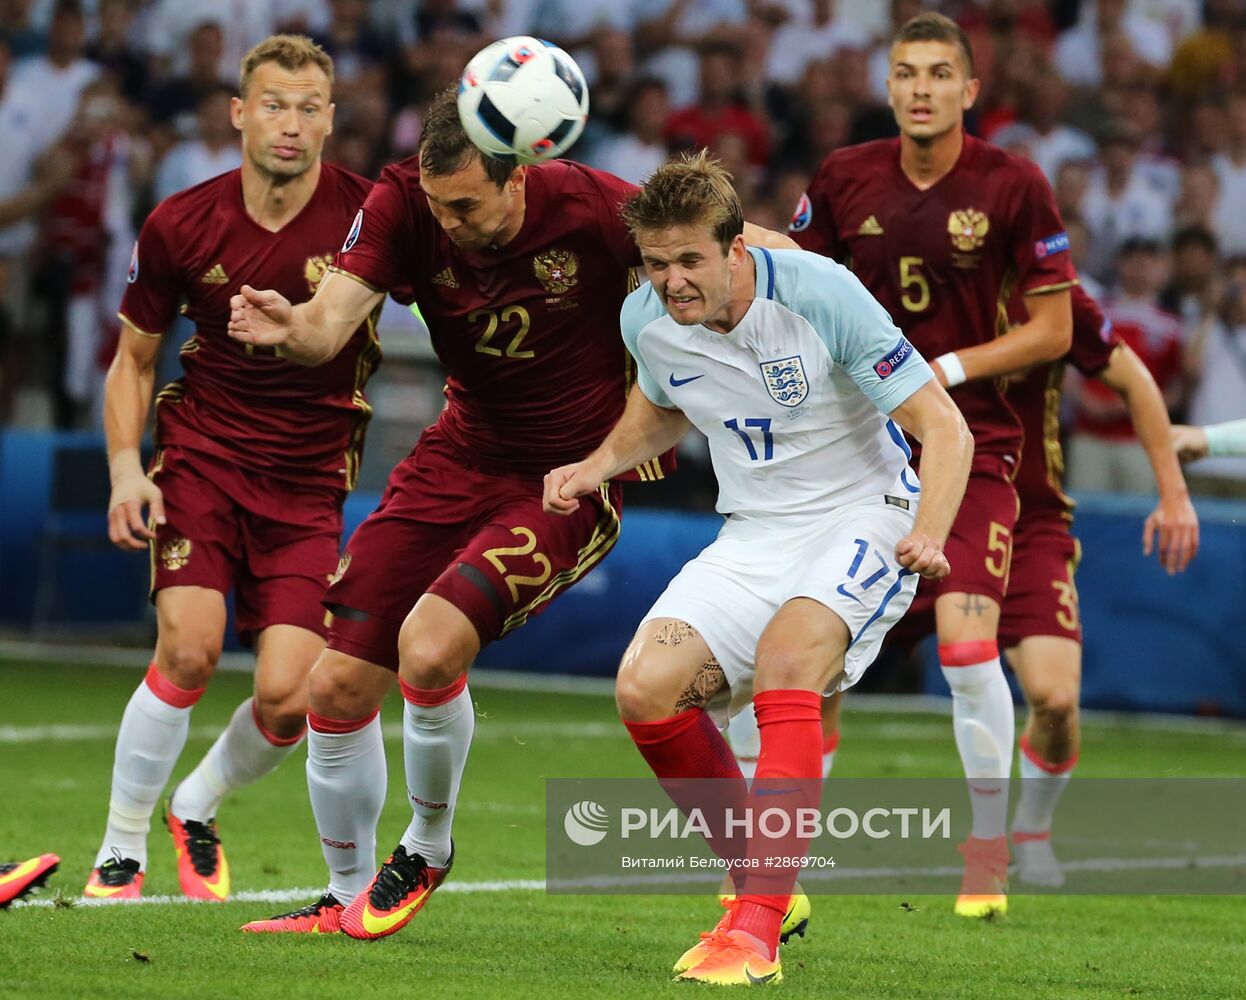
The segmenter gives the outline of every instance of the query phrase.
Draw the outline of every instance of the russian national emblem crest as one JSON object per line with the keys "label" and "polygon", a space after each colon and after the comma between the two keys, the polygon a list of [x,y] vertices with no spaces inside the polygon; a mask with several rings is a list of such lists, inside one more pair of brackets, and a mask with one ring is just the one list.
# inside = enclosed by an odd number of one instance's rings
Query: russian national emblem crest
{"label": "russian national emblem crest", "polygon": [[947,229],[955,249],[966,252],[978,249],[982,246],[989,229],[989,219],[986,214],[975,209],[952,211],[949,217]]}
{"label": "russian national emblem crest", "polygon": [[332,261],[332,255],[321,255],[308,257],[305,263],[304,275],[308,283],[310,292],[314,295],[319,283]]}
{"label": "russian national emblem crest", "polygon": [[549,294],[562,295],[571,290],[578,282],[578,260],[573,252],[555,249],[535,256],[532,261],[534,274]]}
{"label": "russian national emblem crest", "polygon": [[800,405],[807,397],[809,390],[809,385],[800,355],[762,362],[760,366],[768,393],[777,402],[784,406],[793,408]]}
{"label": "russian national emblem crest", "polygon": [[175,571],[185,567],[188,563],[192,548],[192,544],[190,540],[180,536],[168,542],[161,548],[161,562],[166,570]]}

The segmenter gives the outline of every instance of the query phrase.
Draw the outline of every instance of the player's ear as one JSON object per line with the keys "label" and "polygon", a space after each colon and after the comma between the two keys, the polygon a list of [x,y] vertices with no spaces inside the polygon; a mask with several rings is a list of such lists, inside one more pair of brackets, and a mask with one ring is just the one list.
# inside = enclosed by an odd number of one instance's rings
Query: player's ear
{"label": "player's ear", "polygon": [[230,106],[230,116],[233,127],[237,130],[241,131],[243,127],[243,123],[242,119],[244,104],[242,98],[238,97],[231,97]]}
{"label": "player's ear", "polygon": [[962,102],[962,107],[966,111],[973,107],[980,91],[980,79],[974,78],[967,81]]}
{"label": "player's ear", "polygon": [[333,125],[336,107],[335,103],[329,102],[327,110],[327,117],[328,123],[325,134],[327,136],[333,134]]}
{"label": "player's ear", "polygon": [[507,182],[507,186],[512,194],[516,194],[520,192],[525,188],[528,169],[527,165],[518,165],[513,168]]}

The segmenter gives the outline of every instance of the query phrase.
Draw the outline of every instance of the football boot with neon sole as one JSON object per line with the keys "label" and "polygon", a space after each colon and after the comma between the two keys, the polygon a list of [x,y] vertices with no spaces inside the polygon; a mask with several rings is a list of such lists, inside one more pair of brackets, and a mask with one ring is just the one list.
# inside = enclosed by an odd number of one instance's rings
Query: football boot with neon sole
{"label": "football boot with neon sole", "polygon": [[[736,896],[730,894],[719,894],[719,900],[725,911],[713,931],[701,932],[700,941],[685,952],[676,962],[672,971],[679,974],[699,963],[709,952],[708,942],[714,935],[728,930],[737,904]],[[798,891],[790,897],[788,908],[783,917],[780,932],[780,942],[785,945],[792,936],[805,937],[811,913],[811,904],[807,895]]]}
{"label": "football boot with neon sole", "polygon": [[377,939],[394,933],[406,925],[423,907],[432,893],[445,879],[453,863],[453,847],[445,868],[430,867],[421,854],[409,855],[401,842],[382,866],[368,887],[347,906],[341,918],[341,930],[351,937],[361,939]]}
{"label": "football boot with neon sole", "polygon": [[779,984],[783,979],[779,958],[770,959],[761,952],[756,938],[745,931],[714,931],[705,942],[706,952],[700,962],[680,974],[676,979],[725,986],[751,986]]}
{"label": "football boot with neon sole", "polygon": [[144,875],[137,860],[123,857],[114,849],[114,857],[107,860],[93,871],[83,891],[83,896],[89,899],[119,901],[140,899]]}
{"label": "football boot with neon sole", "polygon": [[49,853],[19,862],[9,863],[0,863],[0,909],[6,908],[10,904],[42,886],[52,874],[57,871],[60,859],[57,855]]}
{"label": "football boot with neon sole", "polygon": [[1009,853],[1007,839],[1003,837],[986,839],[971,837],[956,848],[965,858],[965,868],[959,895],[954,906],[954,912],[961,916],[980,918],[1004,914],[1007,910],[1007,898]]}
{"label": "football boot with neon sole", "polygon": [[242,931],[252,933],[288,933],[333,934],[340,932],[341,915],[346,907],[327,891],[320,899],[298,910],[270,918],[253,921],[241,926]]}
{"label": "football boot with neon sole", "polygon": [[173,814],[171,797],[165,803],[164,821],[174,842],[180,887],[185,897],[222,903],[228,898],[231,887],[230,869],[218,836],[215,820],[210,820],[206,823],[190,820],[181,820]]}

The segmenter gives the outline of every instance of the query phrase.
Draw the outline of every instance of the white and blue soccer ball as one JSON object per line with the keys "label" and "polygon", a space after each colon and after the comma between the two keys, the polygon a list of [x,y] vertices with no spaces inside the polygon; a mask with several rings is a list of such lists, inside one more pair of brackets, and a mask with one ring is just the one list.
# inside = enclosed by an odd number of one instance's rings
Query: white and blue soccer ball
{"label": "white and blue soccer ball", "polygon": [[588,88],[582,72],[571,56],[555,45],[533,37],[515,36],[492,42],[472,58],[461,76],[456,102],[461,122],[470,140],[486,154],[524,164],[537,164],[554,159],[566,152],[583,132],[589,108]]}

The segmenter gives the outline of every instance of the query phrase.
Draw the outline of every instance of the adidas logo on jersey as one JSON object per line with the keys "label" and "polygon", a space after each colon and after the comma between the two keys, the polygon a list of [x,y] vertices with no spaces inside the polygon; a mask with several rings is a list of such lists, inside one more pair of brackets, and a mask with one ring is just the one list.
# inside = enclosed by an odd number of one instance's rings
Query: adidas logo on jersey
{"label": "adidas logo on jersey", "polygon": [[222,265],[217,263],[203,275],[200,282],[208,284],[223,284],[228,283],[229,279]]}
{"label": "adidas logo on jersey", "polygon": [[442,285],[454,289],[461,287],[451,268],[447,267],[432,278],[432,283]]}
{"label": "adidas logo on jersey", "polygon": [[884,231],[874,215],[871,215],[861,224],[858,230],[858,235],[867,236],[871,236],[882,235]]}

